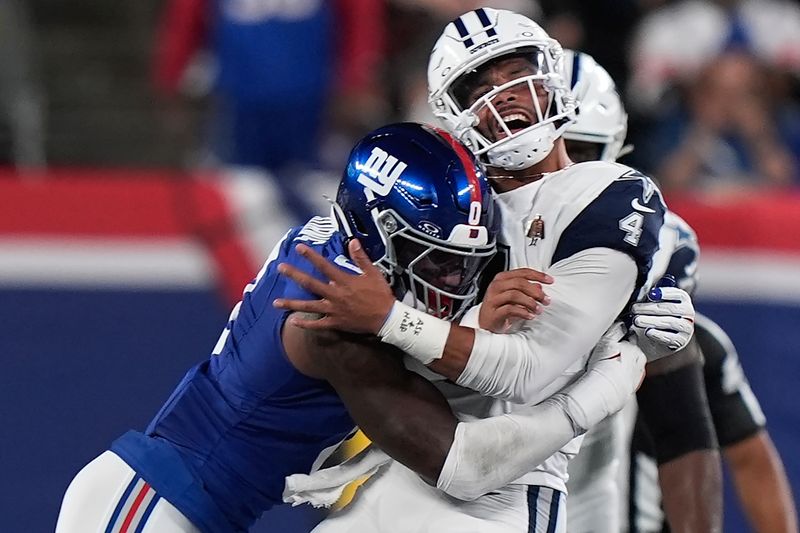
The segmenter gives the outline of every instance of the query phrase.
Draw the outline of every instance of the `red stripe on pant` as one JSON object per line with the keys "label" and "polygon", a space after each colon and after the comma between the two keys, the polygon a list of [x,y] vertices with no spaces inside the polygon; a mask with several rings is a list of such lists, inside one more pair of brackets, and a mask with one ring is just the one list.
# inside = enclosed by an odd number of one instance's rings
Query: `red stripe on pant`
{"label": "red stripe on pant", "polygon": [[150,489],[150,485],[145,482],[143,486],[140,490],[135,499],[120,528],[119,533],[127,533],[127,532],[136,513],[147,493]]}

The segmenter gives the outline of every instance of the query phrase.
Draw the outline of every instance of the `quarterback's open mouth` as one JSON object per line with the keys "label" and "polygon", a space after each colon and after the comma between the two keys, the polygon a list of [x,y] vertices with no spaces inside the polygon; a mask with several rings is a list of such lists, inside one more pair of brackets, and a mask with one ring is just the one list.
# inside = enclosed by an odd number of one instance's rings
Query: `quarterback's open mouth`
{"label": "quarterback's open mouth", "polygon": [[497,123],[495,130],[495,136],[498,141],[508,136],[508,134],[505,128],[509,130],[512,135],[531,126],[532,122],[529,117],[522,113],[518,112],[514,112],[502,115],[503,125]]}

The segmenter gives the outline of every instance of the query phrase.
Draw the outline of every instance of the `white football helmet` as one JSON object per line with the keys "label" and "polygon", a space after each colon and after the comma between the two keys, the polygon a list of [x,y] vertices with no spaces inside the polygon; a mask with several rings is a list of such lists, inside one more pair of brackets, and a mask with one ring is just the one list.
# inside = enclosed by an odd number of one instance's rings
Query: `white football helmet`
{"label": "white football helmet", "polygon": [[[574,113],[574,99],[562,75],[563,52],[560,45],[537,24],[526,17],[510,11],[487,8],[480,8],[462,15],[447,25],[432,51],[428,69],[429,102],[435,115],[443,122],[445,128],[455,135],[486,163],[509,170],[525,169],[544,159],[551,151],[555,141],[565,130]],[[524,55],[533,65],[533,74],[526,74],[474,98],[467,98],[457,90],[482,66],[496,59],[512,55]],[[537,119],[532,124],[526,120],[509,127],[501,116],[493,102],[498,95],[519,84],[526,84],[531,93]],[[478,113],[487,108],[505,133],[500,140],[489,139],[478,131]],[[542,109],[536,96],[535,85],[543,86],[548,94],[548,104]]]}
{"label": "white football helmet", "polygon": [[564,139],[602,145],[600,160],[613,162],[629,151],[623,151],[623,145],[627,133],[628,117],[613,80],[606,70],[601,66],[588,54],[570,50],[564,50],[564,78],[569,81],[577,106],[574,122],[569,125],[563,135]]}

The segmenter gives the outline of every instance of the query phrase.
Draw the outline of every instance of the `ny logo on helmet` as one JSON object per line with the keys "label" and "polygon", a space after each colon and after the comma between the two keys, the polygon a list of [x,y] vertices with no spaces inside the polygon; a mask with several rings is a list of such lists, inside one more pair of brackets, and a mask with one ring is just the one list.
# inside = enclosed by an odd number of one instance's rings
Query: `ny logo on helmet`
{"label": "ny logo on helmet", "polygon": [[358,178],[358,182],[368,190],[379,196],[386,196],[390,191],[403,172],[407,168],[407,164],[390,155],[386,152],[378,147],[374,147],[369,158],[364,164],[356,168],[361,172]]}

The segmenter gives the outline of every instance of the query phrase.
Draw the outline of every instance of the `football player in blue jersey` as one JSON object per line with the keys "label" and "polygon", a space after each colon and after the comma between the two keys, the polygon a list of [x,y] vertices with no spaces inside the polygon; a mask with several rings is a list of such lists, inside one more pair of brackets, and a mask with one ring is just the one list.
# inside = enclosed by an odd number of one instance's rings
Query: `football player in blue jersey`
{"label": "football player in blue jersey", "polygon": [[[281,502],[286,475],[313,472],[357,424],[384,450],[434,484],[444,471],[446,457],[462,453],[465,461],[447,466],[450,477],[472,479],[495,464],[500,485],[526,464],[536,464],[573,438],[577,428],[592,424],[621,407],[641,377],[645,356],[634,346],[611,337],[589,362],[590,371],[567,389],[521,416],[504,415],[460,424],[439,392],[426,380],[404,369],[397,350],[370,338],[330,332],[308,332],[293,325],[289,312],[272,306],[275,298],[310,299],[315,296],[281,273],[289,264],[312,272],[312,279],[323,278],[304,257],[313,250],[325,258],[324,269],[349,276],[375,264],[393,296],[447,320],[460,316],[476,295],[478,275],[494,253],[498,221],[484,172],[467,150],[445,132],[412,123],[382,127],[359,142],[351,153],[330,218],[317,217],[287,232],[236,306],[211,356],[191,368],[144,432],[129,431],[77,474],[65,493],[56,532],[210,532],[246,531],[264,511]],[[496,310],[501,322],[519,311],[511,302],[519,298],[529,309],[545,298],[540,285],[526,281]],[[398,327],[413,331],[425,328],[424,321],[405,319]],[[504,450],[524,442],[526,448],[510,462]],[[355,265],[351,256],[366,253],[367,259]],[[453,492],[467,490],[454,481]]]}
{"label": "football player in blue jersey", "polygon": [[[381,279],[366,267],[363,275],[344,277],[332,271],[332,284],[308,278],[293,265],[286,265],[285,272],[323,298],[317,301],[277,301],[276,306],[326,315],[323,319],[295,317],[294,324],[309,329],[336,328],[351,332],[378,335],[383,342],[401,348],[420,372],[431,377],[462,419],[481,418],[496,412],[521,413],[561,390],[582,373],[589,354],[609,325],[629,313],[631,304],[649,291],[649,273],[666,209],[652,180],[625,165],[599,161],[574,164],[568,157],[562,135],[574,117],[575,104],[562,71],[563,53],[559,44],[531,19],[509,11],[481,8],[464,14],[448,24],[434,47],[428,67],[429,100],[435,114],[450,133],[462,140],[485,165],[504,221],[500,239],[505,267],[546,271],[555,280],[545,288],[551,301],[537,317],[525,317],[504,334],[497,334],[485,313],[493,308],[485,303],[466,314],[460,323],[446,323],[393,298]],[[485,480],[492,477],[490,468],[464,494],[471,502],[448,500],[395,462],[345,512],[333,516],[320,525],[319,532],[436,530],[441,531],[565,531],[566,463],[578,452],[580,437],[538,464],[530,464],[506,485],[487,494]],[[685,291],[665,289],[659,292],[675,302],[653,308],[659,316],[636,320],[634,330],[645,352],[656,358],[686,345],[692,335],[694,310]],[[392,501],[412,502],[418,513],[389,512]],[[656,325],[673,320],[670,341]],[[452,477],[439,478],[437,488],[450,492]],[[308,251],[308,257],[318,269],[325,259]],[[385,518],[376,524],[372,507],[378,507]],[[517,449],[506,453],[512,461]],[[420,324],[413,332],[407,324]]]}

